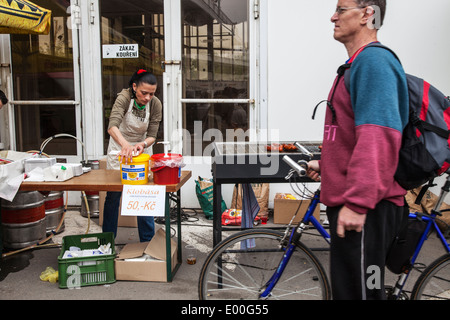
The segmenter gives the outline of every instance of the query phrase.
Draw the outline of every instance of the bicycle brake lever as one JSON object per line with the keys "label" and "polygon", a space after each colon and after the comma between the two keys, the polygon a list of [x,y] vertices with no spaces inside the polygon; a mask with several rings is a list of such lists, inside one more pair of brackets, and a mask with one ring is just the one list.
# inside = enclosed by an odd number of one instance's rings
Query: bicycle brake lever
{"label": "bicycle brake lever", "polygon": [[286,177],[285,176],[285,180],[290,180],[290,179],[293,175],[295,171],[296,170],[291,169],[288,173]]}
{"label": "bicycle brake lever", "polygon": [[282,159],[285,162],[301,177],[302,177],[306,176],[307,162],[305,161],[299,161],[302,163],[300,164],[296,162],[291,158],[290,157],[285,155]]}

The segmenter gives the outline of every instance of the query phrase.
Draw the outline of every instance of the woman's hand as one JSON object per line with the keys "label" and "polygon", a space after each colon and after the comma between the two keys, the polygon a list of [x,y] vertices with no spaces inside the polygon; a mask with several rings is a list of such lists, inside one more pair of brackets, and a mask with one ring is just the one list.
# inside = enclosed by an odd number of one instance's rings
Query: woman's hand
{"label": "woman's hand", "polygon": [[146,147],[146,145],[145,141],[143,142],[138,143],[134,146],[136,147],[136,151],[138,155],[142,154]]}
{"label": "woman's hand", "polygon": [[120,163],[124,160],[124,164],[131,163],[132,161],[133,156],[139,155],[138,154],[138,149],[137,147],[130,144],[123,136],[120,131],[117,127],[113,127],[108,130],[108,132],[113,139],[121,146],[121,149],[117,156]]}
{"label": "woman's hand", "polygon": [[138,154],[139,155],[145,151],[145,149],[153,145],[156,140],[155,138],[149,137],[151,138],[147,138],[142,142],[138,143],[134,146],[136,146],[136,150]]}
{"label": "woman's hand", "polygon": [[132,145],[127,143],[126,145],[122,146],[122,148],[118,156],[119,157],[119,161],[123,162],[126,164],[131,163],[132,161],[133,156],[136,156],[140,154],[137,145],[135,146]]}

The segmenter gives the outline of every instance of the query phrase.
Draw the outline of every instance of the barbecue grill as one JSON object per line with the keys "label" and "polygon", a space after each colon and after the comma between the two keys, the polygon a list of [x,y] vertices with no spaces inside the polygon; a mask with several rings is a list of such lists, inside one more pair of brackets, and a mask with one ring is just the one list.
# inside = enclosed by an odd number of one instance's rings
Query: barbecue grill
{"label": "barbecue grill", "polygon": [[[226,228],[222,228],[221,221],[222,184],[255,183],[284,183],[288,182],[285,178],[289,173],[291,167],[282,160],[283,156],[287,155],[296,162],[303,160],[309,160],[309,156],[305,155],[301,150],[302,147],[312,155],[312,159],[316,160],[320,159],[321,142],[307,141],[297,143],[302,146],[292,147],[296,142],[260,142],[256,143],[250,142],[220,142],[214,143],[212,165],[212,172],[214,185],[213,190],[213,246],[217,245],[222,239],[222,230],[229,230]],[[307,177],[297,177],[297,182],[313,182]],[[279,147],[284,145],[289,146],[288,150]]]}
{"label": "barbecue grill", "polygon": [[[295,161],[304,160],[308,160],[308,156],[303,153],[299,148],[295,146],[295,142],[260,142],[256,143],[252,142],[218,142],[214,144],[214,149],[212,165],[212,174],[215,182],[220,183],[247,183],[270,182],[285,182],[285,178],[291,168],[282,160],[283,155],[287,155]],[[320,151],[321,142],[309,141],[303,141],[298,143],[313,155],[313,159],[320,159]]]}

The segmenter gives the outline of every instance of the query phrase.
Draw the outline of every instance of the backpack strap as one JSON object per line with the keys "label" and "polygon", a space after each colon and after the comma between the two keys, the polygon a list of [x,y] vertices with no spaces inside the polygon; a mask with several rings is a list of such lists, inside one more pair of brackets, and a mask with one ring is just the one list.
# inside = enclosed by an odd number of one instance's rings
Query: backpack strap
{"label": "backpack strap", "polygon": [[[317,110],[319,106],[319,105],[325,102],[330,110],[331,110],[333,119],[332,117],[333,124],[336,120],[336,113],[335,109],[331,103],[330,101],[326,100],[322,100],[316,105],[313,111],[312,119],[315,120],[315,115]],[[334,93],[333,94],[334,96]]]}
{"label": "backpack strap", "polygon": [[342,76],[344,76],[346,69],[350,67],[350,64],[345,64],[341,66],[338,69],[337,74],[338,72],[338,77],[333,88],[333,89],[330,100],[323,100],[321,101],[315,106],[312,117],[313,121],[315,119],[315,115],[319,105],[323,103],[324,102],[326,102],[328,108],[331,110],[332,114],[332,122],[335,123],[337,117],[336,115],[336,111],[332,103],[337,87],[338,84]]}
{"label": "backpack strap", "polygon": [[385,49],[391,52],[400,63],[402,62],[400,60],[394,51],[388,47],[385,46],[379,42],[372,42],[361,49],[351,58],[349,62],[341,66],[346,68],[345,73],[344,79],[346,88],[350,93],[350,69],[351,65],[358,55],[365,49],[369,47],[376,47]]}
{"label": "backpack strap", "polygon": [[430,179],[432,180],[429,180],[428,184],[422,186],[422,187],[414,203],[417,205],[420,205],[422,201],[423,197],[430,187],[433,187],[437,185],[433,183],[434,181],[434,179]]}
{"label": "backpack strap", "polygon": [[410,110],[410,120],[413,125],[423,134],[425,130],[433,132],[439,136],[447,140],[450,138],[450,131],[437,126],[431,124],[419,118],[413,110]]}

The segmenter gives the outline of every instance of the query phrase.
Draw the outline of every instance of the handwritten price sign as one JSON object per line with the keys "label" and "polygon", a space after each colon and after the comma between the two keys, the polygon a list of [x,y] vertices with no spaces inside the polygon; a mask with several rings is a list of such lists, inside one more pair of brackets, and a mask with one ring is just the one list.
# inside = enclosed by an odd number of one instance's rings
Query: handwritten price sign
{"label": "handwritten price sign", "polygon": [[123,185],[121,214],[125,216],[158,216],[160,217],[165,215],[165,199],[166,187],[161,185]]}

